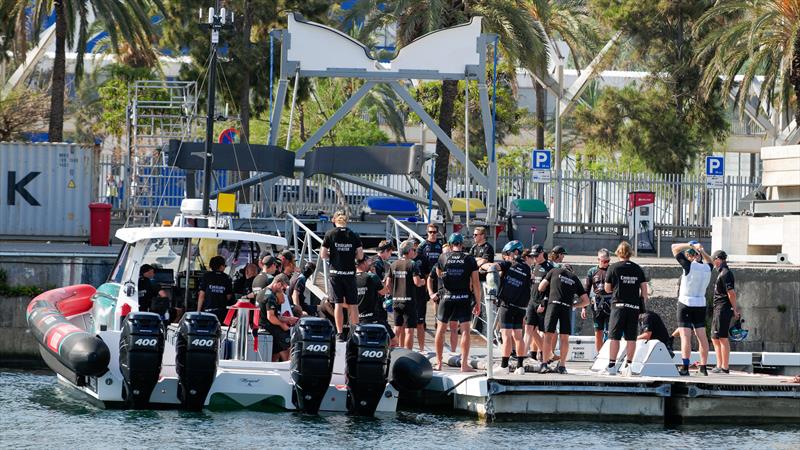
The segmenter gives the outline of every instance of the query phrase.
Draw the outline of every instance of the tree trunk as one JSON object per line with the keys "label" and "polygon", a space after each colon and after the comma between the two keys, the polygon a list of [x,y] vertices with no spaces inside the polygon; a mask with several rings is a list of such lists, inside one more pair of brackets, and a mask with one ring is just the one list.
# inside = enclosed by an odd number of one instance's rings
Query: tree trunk
{"label": "tree trunk", "polygon": [[[439,126],[446,135],[452,136],[453,116],[455,99],[458,93],[458,80],[444,80],[442,83],[442,94],[439,115]],[[450,151],[441,141],[437,139],[436,150],[436,165],[434,175],[434,179],[436,183],[443,191],[447,192],[447,182],[449,170],[449,165]]]}
{"label": "tree trunk", "polygon": [[790,74],[790,80],[793,86],[796,101],[795,106],[795,113],[794,117],[797,125],[800,127],[800,32],[795,37],[793,55]]}
{"label": "tree trunk", "polygon": [[[241,128],[242,126],[240,142],[246,145],[249,143],[250,129],[249,130],[250,110],[250,71],[244,71],[241,84],[239,88],[239,97]],[[250,45],[250,37],[252,25],[252,15],[250,9],[250,0],[245,0],[243,5],[242,24],[242,45],[243,51],[246,55]],[[241,192],[241,202],[246,204],[251,202],[249,200],[250,195],[249,188],[243,188]],[[249,171],[240,171],[239,176],[240,180],[244,180],[250,177]]]}
{"label": "tree trunk", "polygon": [[535,86],[536,100],[536,132],[535,141],[536,149],[544,149],[545,145],[544,131],[545,125],[546,93],[545,89],[538,82],[534,82]]}
{"label": "tree trunk", "polygon": [[65,80],[65,57],[66,31],[66,22],[63,0],[54,0],[54,8],[56,15],[55,48],[55,55],[52,74],[51,93],[51,101],[49,121],[48,138],[50,142],[63,142],[64,110]]}

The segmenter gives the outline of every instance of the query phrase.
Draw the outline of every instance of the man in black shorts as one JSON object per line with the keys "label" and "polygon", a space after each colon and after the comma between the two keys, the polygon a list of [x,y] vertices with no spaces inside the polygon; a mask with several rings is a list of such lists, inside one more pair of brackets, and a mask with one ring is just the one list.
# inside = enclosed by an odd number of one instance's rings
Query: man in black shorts
{"label": "man in black shorts", "polygon": [[355,277],[355,260],[363,258],[363,250],[361,241],[359,236],[347,227],[347,215],[346,211],[338,210],[333,217],[334,228],[326,233],[322,243],[320,255],[321,259],[330,261],[330,283],[334,305],[334,317],[339,341],[345,341],[347,336],[343,333],[344,319],[344,306],[348,311],[348,317],[351,327],[358,323],[357,291]]}
{"label": "man in black shorts", "polygon": [[639,334],[636,340],[643,340],[647,341],[653,339],[660,341],[663,343],[669,352],[671,358],[673,356],[672,343],[672,339],[663,321],[659,315],[652,311],[646,311],[639,315]]}
{"label": "man in black shorts", "polygon": [[678,243],[671,245],[673,254],[683,270],[681,275],[677,308],[678,331],[681,338],[681,355],[683,364],[679,371],[680,376],[689,376],[688,366],[691,350],[692,332],[697,337],[700,356],[700,371],[701,375],[707,375],[707,363],[709,346],[706,331],[706,292],[710,279],[712,267],[710,256],[706,254],[701,245],[697,241],[684,244]]}
{"label": "man in black shorts", "polygon": [[[539,373],[547,373],[551,371],[549,364],[553,359],[556,338],[555,334],[558,329],[560,348],[560,356],[558,366],[556,370],[559,374],[567,374],[565,365],[569,349],[569,338],[571,330],[572,307],[583,307],[589,305],[589,299],[581,282],[568,265],[549,271],[538,287],[538,291],[543,292],[549,289],[549,293],[545,315],[545,329],[544,348],[547,353],[544,357],[540,367]],[[581,299],[578,303],[574,303],[575,295]]]}
{"label": "man in black shorts", "polygon": [[523,363],[525,356],[525,344],[522,337],[523,320],[530,297],[531,283],[531,269],[522,257],[523,247],[519,241],[514,240],[506,244],[502,251],[503,261],[499,263],[498,267],[502,273],[497,298],[499,302],[498,314],[502,339],[502,350],[501,369],[509,369],[509,361],[513,345],[516,344],[516,353],[517,363],[516,374],[525,374]]}
{"label": "man in black shorts", "polygon": [[[543,340],[540,333],[544,331],[544,312],[549,291],[541,292],[538,290],[538,286],[550,270],[554,268],[547,258],[547,254],[542,246],[538,244],[534,245],[529,255],[528,262],[533,266],[532,273],[532,281],[530,299],[526,310],[525,323],[525,336],[529,350],[531,359],[543,361]],[[538,312],[540,306],[542,312]]]}
{"label": "man in black shorts", "polygon": [[318,313],[316,306],[311,304],[306,301],[306,284],[313,275],[316,268],[316,264],[310,261],[305,263],[302,271],[294,273],[290,280],[289,288],[287,290],[287,295],[291,300],[294,307],[302,311],[301,315],[306,316],[314,316]]}
{"label": "man in black shorts", "polygon": [[[437,309],[437,327],[435,339],[437,365],[434,370],[442,370],[442,364],[444,341],[444,335],[450,321],[458,321],[461,332],[461,372],[471,372],[475,371],[469,364],[470,339],[472,315],[480,315],[481,306],[479,300],[481,287],[478,274],[478,265],[474,257],[464,252],[463,247],[463,238],[461,234],[453,233],[448,240],[451,250],[440,257],[436,267],[437,274],[444,287]],[[473,300],[475,305],[470,311]]]}
{"label": "man in black shorts", "polygon": [[647,281],[644,272],[640,266],[630,260],[632,249],[628,242],[624,241],[619,244],[615,252],[620,261],[609,266],[605,281],[605,289],[607,293],[613,293],[609,329],[610,350],[609,365],[602,373],[609,375],[616,375],[616,358],[619,352],[620,340],[624,337],[626,341],[627,359],[626,358],[627,367],[631,364],[634,356],[636,345],[639,312],[643,310],[648,297]]}
{"label": "man in black shorts", "polygon": [[418,314],[416,304],[417,287],[423,286],[424,282],[419,273],[417,265],[413,259],[415,254],[413,241],[408,240],[401,243],[398,250],[400,258],[392,264],[386,275],[391,279],[395,333],[400,345],[410,350],[413,346],[414,329],[416,329]]}
{"label": "man in black shorts", "polygon": [[214,314],[218,317],[220,324],[222,324],[227,313],[227,308],[232,302],[233,293],[231,277],[224,273],[226,266],[225,259],[221,256],[213,256],[208,263],[211,270],[204,274],[201,280],[198,297],[197,311],[206,312]]}
{"label": "man in black shorts", "polygon": [[[610,254],[608,250],[604,248],[597,251],[598,265],[588,271],[584,286],[586,291],[593,295],[592,302],[594,331],[596,351],[599,353],[604,342],[604,332],[607,332],[610,315],[610,309],[611,295],[605,292],[604,286],[606,273],[608,269],[610,261]],[[581,313],[581,318],[586,320],[586,311],[584,307]]]}
{"label": "man in black shorts", "polygon": [[438,238],[439,231],[438,225],[434,223],[429,223],[426,228],[426,239],[418,246],[415,259],[418,263],[422,279],[426,282],[422,287],[418,288],[417,299],[418,318],[417,325],[417,340],[420,351],[424,350],[425,342],[426,320],[428,302],[431,298],[428,294],[427,281],[435,264],[442,253],[442,245]]}
{"label": "man in black shorts", "polygon": [[379,324],[385,327],[390,337],[392,347],[397,345],[394,332],[387,322],[385,315],[380,313],[385,312],[383,305],[383,298],[389,291],[388,287],[384,287],[384,283],[375,273],[370,270],[372,264],[370,258],[363,258],[357,262],[357,267],[356,280],[359,299],[358,307],[359,309],[359,323],[366,324]]}
{"label": "man in black shorts", "polygon": [[733,274],[727,264],[727,254],[722,250],[717,250],[711,256],[714,266],[720,271],[714,286],[714,312],[712,322],[712,332],[711,336],[717,359],[717,364],[712,373],[729,373],[729,365],[730,349],[729,332],[732,318],[741,316],[737,307],[737,295],[735,289],[735,282]]}
{"label": "man in black shorts", "polygon": [[288,285],[289,281],[288,277],[284,274],[280,274],[275,277],[270,285],[262,290],[261,300],[258,305],[260,312],[259,328],[267,332],[273,336],[273,340],[272,355],[273,361],[287,361],[289,358],[290,342],[290,327],[294,325],[299,319],[281,311],[283,310],[282,304],[287,301],[284,291]]}

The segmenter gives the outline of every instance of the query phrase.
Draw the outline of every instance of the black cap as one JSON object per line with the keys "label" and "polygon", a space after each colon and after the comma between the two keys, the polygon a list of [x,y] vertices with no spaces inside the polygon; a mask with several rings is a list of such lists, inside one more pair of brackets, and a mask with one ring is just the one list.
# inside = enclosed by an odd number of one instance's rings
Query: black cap
{"label": "black cap", "polygon": [[142,264],[144,265],[140,266],[140,275],[142,275],[147,272],[151,270],[154,270],[154,267],[152,265],[148,264]]}
{"label": "black cap", "polygon": [[566,250],[561,246],[559,245],[560,246],[556,246],[551,249],[551,253],[562,254],[568,254]]}
{"label": "black cap", "polygon": [[276,265],[279,263],[278,262],[277,258],[272,255],[265,255],[261,260],[261,261],[264,266],[264,267],[268,267],[272,265]]}
{"label": "black cap", "polygon": [[545,251],[543,246],[539,244],[536,244],[535,246],[534,244],[531,250],[531,254],[534,256],[537,256]]}
{"label": "black cap", "polygon": [[715,250],[711,256],[712,260],[717,259],[727,260],[728,255],[725,251],[721,250]]}

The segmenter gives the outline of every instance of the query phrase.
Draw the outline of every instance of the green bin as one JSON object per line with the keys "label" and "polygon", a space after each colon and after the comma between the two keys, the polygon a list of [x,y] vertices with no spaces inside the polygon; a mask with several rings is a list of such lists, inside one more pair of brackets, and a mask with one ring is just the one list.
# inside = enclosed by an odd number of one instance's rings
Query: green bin
{"label": "green bin", "polygon": [[509,240],[519,240],[527,249],[536,244],[544,244],[548,237],[548,232],[550,220],[548,208],[543,201],[535,199],[515,199],[511,203],[508,215],[508,228]]}

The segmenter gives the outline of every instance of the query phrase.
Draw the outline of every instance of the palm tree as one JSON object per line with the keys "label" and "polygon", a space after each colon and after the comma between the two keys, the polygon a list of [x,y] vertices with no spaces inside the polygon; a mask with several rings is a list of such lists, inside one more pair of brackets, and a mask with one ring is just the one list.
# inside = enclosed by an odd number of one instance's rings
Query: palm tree
{"label": "palm tree", "polygon": [[[343,16],[343,24],[356,23],[359,18],[368,17],[365,29],[375,29],[390,23],[396,24],[397,47],[402,47],[429,32],[463,23],[475,16],[483,16],[484,31],[496,33],[499,37],[502,54],[526,67],[533,67],[533,63],[547,57],[546,40],[530,15],[519,13],[527,8],[525,0],[486,0],[469,2],[462,0],[358,0]],[[458,92],[458,80],[443,80],[439,117],[439,126],[447,135],[451,135],[454,121],[454,105]],[[448,176],[450,152],[441,141],[437,140],[435,182],[445,190]]]}
{"label": "palm tree", "polygon": [[[800,126],[800,0],[720,0],[703,15],[696,25],[695,33],[708,32],[699,45],[696,60],[706,62],[701,87],[706,96],[710,96],[718,85],[721,76],[721,88],[724,93],[736,92],[734,105],[742,108],[748,100],[750,89],[757,77],[763,77],[758,102],[778,107],[785,115],[794,102],[794,118]],[[737,86],[735,78],[738,74],[742,76]],[[795,95],[792,103],[791,90]]]}
{"label": "palm tree", "polygon": [[[55,12],[55,55],[53,67],[49,124],[49,141],[54,142],[63,141],[64,102],[66,62],[65,57],[66,45],[75,46],[78,55],[75,70],[76,84],[80,81],[83,74],[83,58],[89,36],[89,21],[92,15],[104,24],[104,30],[108,32],[111,43],[115,51],[121,48],[122,41],[135,48],[148,48],[151,44],[152,29],[149,12],[155,7],[163,13],[163,6],[161,0],[36,0],[33,5],[32,31],[34,39],[38,39],[38,34],[44,22],[51,12]],[[30,0],[16,0],[17,5],[23,8],[31,3]]]}
{"label": "palm tree", "polygon": [[[550,40],[563,40],[570,49],[570,55],[576,68],[580,68],[581,61],[591,58],[591,54],[597,42],[597,32],[590,15],[585,0],[528,0],[527,10],[540,27],[543,34]],[[536,149],[542,149],[545,145],[544,133],[545,125],[545,88],[539,83],[534,81],[536,96]],[[533,62],[536,73],[543,73],[547,71],[549,60],[546,58]]]}

